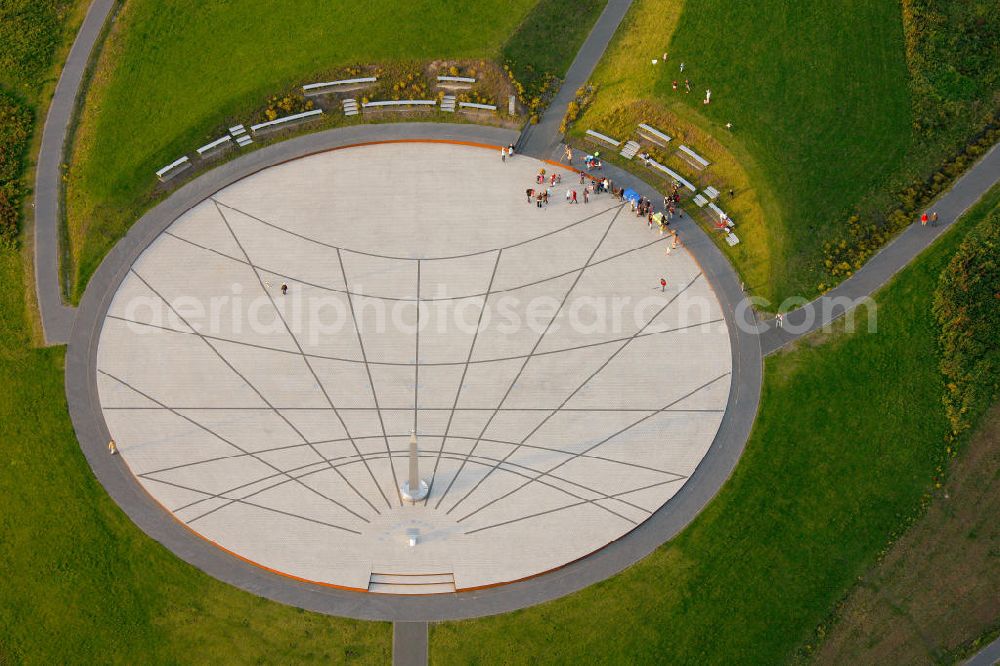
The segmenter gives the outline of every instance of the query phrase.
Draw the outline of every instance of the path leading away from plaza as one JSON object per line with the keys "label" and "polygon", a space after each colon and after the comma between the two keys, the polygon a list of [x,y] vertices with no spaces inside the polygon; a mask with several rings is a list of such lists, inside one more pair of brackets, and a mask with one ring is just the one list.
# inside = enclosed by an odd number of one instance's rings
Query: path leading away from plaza
{"label": "path leading away from plaza", "polygon": [[117,0],[95,0],[89,8],[66,61],[51,102],[43,129],[42,140],[37,162],[34,203],[35,217],[34,231],[35,235],[34,257],[37,297],[46,344],[54,345],[67,343],[72,329],[76,309],[65,304],[60,286],[60,220],[62,163],[65,145],[76,107],[79,94],[93,49]]}

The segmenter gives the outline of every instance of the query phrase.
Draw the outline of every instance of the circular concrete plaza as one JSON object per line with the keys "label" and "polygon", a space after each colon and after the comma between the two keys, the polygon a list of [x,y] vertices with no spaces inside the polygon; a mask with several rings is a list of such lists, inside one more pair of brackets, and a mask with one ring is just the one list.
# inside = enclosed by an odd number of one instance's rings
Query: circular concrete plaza
{"label": "circular concrete plaza", "polygon": [[[723,313],[711,286],[683,247],[668,253],[669,241],[606,193],[585,203],[576,173],[520,155],[502,164],[498,149],[458,144],[401,142],[332,150],[271,167],[230,185],[184,213],[147,247],[121,282],[101,326],[95,372],[101,410],[122,457],[140,484],[162,507],[199,536],[253,564],[302,580],[352,589],[397,593],[453,592],[525,579],[573,562],[628,534],[678,492],[706,454],[722,421],[730,389],[732,355]],[[429,498],[411,505],[398,490],[408,477],[410,431],[417,433],[419,473],[430,489]],[[544,209],[527,203],[525,193],[541,167],[564,176]],[[565,203],[565,189],[577,189],[580,204]]]}

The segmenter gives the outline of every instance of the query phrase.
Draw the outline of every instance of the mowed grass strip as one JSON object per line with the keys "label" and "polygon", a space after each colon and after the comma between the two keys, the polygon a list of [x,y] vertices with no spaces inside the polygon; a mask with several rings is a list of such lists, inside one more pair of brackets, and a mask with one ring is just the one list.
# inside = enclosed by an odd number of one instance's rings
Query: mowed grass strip
{"label": "mowed grass strip", "polygon": [[463,58],[496,58],[502,45],[538,0],[454,3],[437,0],[406,2],[375,0],[335,3],[308,0],[292,3],[264,4],[238,0],[221,4],[187,0],[165,3],[148,0],[131,0],[123,7],[100,60],[78,130],[68,185],[69,232],[78,284],[75,295],[103,256],[149,202],[157,169],[203,144],[210,130],[261,105],[267,96],[345,66],[358,63]]}
{"label": "mowed grass strip", "polygon": [[917,510],[941,457],[949,427],[942,404],[943,383],[938,371],[936,332],[929,307],[938,276],[967,230],[1000,204],[1000,188],[995,188],[987,199],[878,295],[877,333],[822,333],[808,337],[790,351],[767,358],[761,408],[745,453],[732,478],[704,512],[679,537],[618,576],[566,598],[508,615],[435,626],[430,640],[434,663],[532,662],[675,663],[775,663],[789,658],[866,568],[872,564],[892,532]]}
{"label": "mowed grass strip", "polygon": [[24,315],[22,268],[17,252],[0,250],[0,337],[4,342],[0,351],[0,475],[0,558],[4,573],[0,591],[0,663],[360,663],[383,664],[390,660],[391,625],[326,617],[270,602],[217,581],[184,563],[137,529],[111,500],[93,476],[81,452],[68,417],[63,384],[64,348],[32,349]]}

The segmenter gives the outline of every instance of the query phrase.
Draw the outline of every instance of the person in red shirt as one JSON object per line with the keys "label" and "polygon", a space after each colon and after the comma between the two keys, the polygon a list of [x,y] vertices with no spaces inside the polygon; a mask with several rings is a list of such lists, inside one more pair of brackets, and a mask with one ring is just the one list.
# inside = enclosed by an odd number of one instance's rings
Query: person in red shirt
{"label": "person in red shirt", "polygon": [[922,226],[926,226],[926,225],[928,221],[928,215],[925,211],[920,218],[921,224]]}

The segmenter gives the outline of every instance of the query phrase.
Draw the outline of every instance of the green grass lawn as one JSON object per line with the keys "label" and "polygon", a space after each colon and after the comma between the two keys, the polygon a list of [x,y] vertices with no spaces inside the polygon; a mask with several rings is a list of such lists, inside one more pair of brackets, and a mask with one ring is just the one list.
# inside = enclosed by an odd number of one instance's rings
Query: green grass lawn
{"label": "green grass lawn", "polygon": [[[766,0],[761,2],[637,0],[593,79],[603,90],[578,124],[578,131],[600,123],[617,109],[643,99],[660,106],[671,130],[683,132],[692,128],[712,134],[730,154],[715,151],[714,158],[740,163],[760,202],[745,202],[737,194],[737,224],[750,217],[742,235],[754,245],[726,251],[755,293],[776,301],[795,295],[814,295],[821,283],[830,284],[823,271],[823,242],[838,237],[854,209],[877,217],[898,189],[930,174],[944,158],[964,141],[997,104],[997,63],[989,64],[1000,51],[1000,10],[987,0],[951,3],[934,0],[918,3],[929,14],[943,6],[944,18],[925,21],[908,59],[901,4],[895,0],[841,0],[837,2]],[[717,176],[732,183],[740,174],[725,168]],[[938,117],[926,121],[929,94]],[[705,89],[712,89],[711,105],[703,105]],[[692,93],[684,93],[684,79],[690,79]],[[667,52],[667,63],[650,64]],[[692,146],[711,152],[714,146]]]}
{"label": "green grass lawn", "polygon": [[390,657],[391,625],[325,617],[267,601],[219,582],[184,563],[137,529],[110,499],[93,476],[81,452],[66,411],[63,382],[64,348],[31,349],[24,313],[21,261],[16,251],[0,252],[0,340],[0,496],[0,560],[4,577],[0,589],[0,663],[317,663],[387,663]]}
{"label": "green grass lawn", "polygon": [[[789,2],[782,0],[754,3],[712,1],[687,4],[670,45],[670,62],[660,72],[654,92],[659,98],[697,110],[716,127],[732,121],[734,138],[745,143],[779,201],[780,215],[769,234],[779,237],[783,252],[774,256],[774,293],[786,296],[814,290],[820,281],[818,271],[821,243],[867,193],[886,184],[911,145],[911,106],[900,3],[893,0],[843,0],[839,2]],[[670,89],[674,78],[690,78],[694,91],[689,95]],[[714,92],[710,106],[701,103],[706,88]],[[679,62],[687,64],[683,76],[679,72]]]}
{"label": "green grass lawn", "polygon": [[234,121],[262,104],[269,95],[322,76],[336,74],[342,66],[373,62],[497,57],[504,42],[538,1],[452,3],[438,0],[333,3],[314,0],[265,6],[245,1],[209,3],[192,0],[164,3],[151,0],[132,0],[126,4],[110,36],[95,75],[77,137],[68,189],[68,215],[79,295],[86,280],[109,249],[148,204],[158,168],[197,147],[228,118]]}
{"label": "green grass lawn", "polygon": [[883,549],[889,535],[917,511],[942,458],[949,425],[944,413],[931,301],[938,276],[968,228],[1000,204],[1000,187],[943,239],[878,294],[877,333],[813,334],[790,351],[767,358],[761,409],[745,453],[732,478],[705,511],[681,535],[617,577],[566,598],[510,615],[434,626],[431,640],[432,659],[439,663],[712,663],[775,663],[789,658]]}

